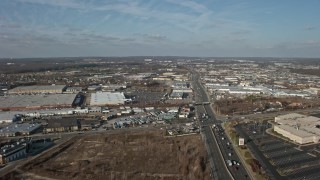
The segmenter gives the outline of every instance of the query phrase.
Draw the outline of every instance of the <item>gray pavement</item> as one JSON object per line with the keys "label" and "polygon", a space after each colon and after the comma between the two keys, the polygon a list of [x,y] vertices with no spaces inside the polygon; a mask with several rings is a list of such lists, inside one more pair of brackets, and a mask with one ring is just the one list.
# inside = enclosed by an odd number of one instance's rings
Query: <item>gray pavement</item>
{"label": "gray pavement", "polygon": [[270,179],[274,179],[278,180],[287,179],[279,174],[276,170],[270,163],[263,154],[258,148],[253,141],[247,141],[251,138],[244,132],[244,130],[238,126],[235,126],[236,130],[242,138],[243,136],[245,140],[247,145],[250,149],[256,158],[261,164],[264,169],[270,178]]}
{"label": "gray pavement", "polygon": [[[227,142],[227,137],[222,141],[221,137],[218,137],[217,133],[211,129],[213,124],[219,125],[222,122],[217,120],[210,104],[204,105],[198,105],[196,108],[197,113],[199,118],[199,122],[201,127],[201,132],[203,135],[205,143],[207,147],[208,152],[210,161],[211,162],[213,179],[235,179],[239,180],[244,179],[250,179],[243,165],[234,165],[230,166],[226,165],[226,160],[232,160],[236,162],[240,162],[240,160],[236,153],[232,153],[231,157],[229,155],[230,147],[228,147]],[[193,87],[196,95],[196,102],[208,102],[209,100],[208,96],[206,92],[203,87],[198,80],[200,76],[195,72],[193,79]],[[208,115],[208,118],[202,118],[200,114],[205,114],[204,113]]]}

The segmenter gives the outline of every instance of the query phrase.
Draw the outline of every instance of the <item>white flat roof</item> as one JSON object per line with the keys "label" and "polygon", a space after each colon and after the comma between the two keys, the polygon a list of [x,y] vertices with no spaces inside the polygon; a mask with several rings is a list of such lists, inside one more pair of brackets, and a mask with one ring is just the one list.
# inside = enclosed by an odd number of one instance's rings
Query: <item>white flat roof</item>
{"label": "white flat roof", "polygon": [[108,92],[96,92],[91,94],[91,98],[90,105],[99,105],[114,104],[112,105],[125,104],[123,103],[127,100],[126,99],[123,93],[115,92],[116,93]]}
{"label": "white flat roof", "polygon": [[289,114],[278,116],[275,118],[284,119],[292,119],[297,118],[308,117],[306,116],[301,114],[295,113],[291,113]]}
{"label": "white flat roof", "polygon": [[[319,118],[312,116],[308,116],[295,113],[285,115],[279,116],[275,118],[277,123],[279,123],[278,127],[298,136],[303,137],[316,136],[320,136],[320,129],[315,126],[320,125],[320,118]],[[296,128],[300,127],[299,128],[299,129]]]}
{"label": "white flat roof", "polygon": [[307,137],[311,137],[316,135],[315,134],[309,133],[303,130],[299,129],[299,130],[291,126],[287,125],[276,125],[280,128],[291,133],[292,134],[303,138]]}
{"label": "white flat roof", "polygon": [[35,85],[37,86],[19,86],[13,89],[10,89],[9,92],[17,92],[21,91],[36,90],[40,90],[38,91],[45,90],[61,90],[65,88],[67,86],[65,85],[45,85],[39,86]]}
{"label": "white flat roof", "polygon": [[302,126],[309,126],[313,127],[319,124],[320,124],[320,118],[319,118],[312,116],[308,116],[295,113],[291,113],[293,114],[289,114],[281,116],[276,117],[276,122],[280,124],[285,124],[290,126],[294,126],[298,124]]}

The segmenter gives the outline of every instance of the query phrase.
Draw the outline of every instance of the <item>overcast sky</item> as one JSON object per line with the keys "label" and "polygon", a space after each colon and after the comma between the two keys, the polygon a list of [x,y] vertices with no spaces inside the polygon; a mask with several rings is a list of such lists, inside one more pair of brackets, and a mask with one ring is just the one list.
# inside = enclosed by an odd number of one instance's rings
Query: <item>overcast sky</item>
{"label": "overcast sky", "polygon": [[186,0],[69,0],[0,0],[0,57],[54,57],[77,56],[128,56],[151,55],[164,56],[168,55],[181,56],[248,56],[291,57],[320,57],[320,0]]}

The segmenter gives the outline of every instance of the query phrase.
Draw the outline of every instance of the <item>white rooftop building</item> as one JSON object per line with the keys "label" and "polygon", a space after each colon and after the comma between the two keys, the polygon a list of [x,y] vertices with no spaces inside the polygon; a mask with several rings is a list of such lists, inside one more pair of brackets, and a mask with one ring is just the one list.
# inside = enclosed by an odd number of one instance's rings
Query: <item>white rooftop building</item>
{"label": "white rooftop building", "polygon": [[108,105],[116,105],[125,104],[125,102],[128,102],[132,100],[130,99],[126,99],[124,95],[124,93],[114,92],[96,92],[91,94],[91,99],[90,104],[91,106]]}
{"label": "white rooftop building", "polygon": [[320,124],[320,118],[298,114],[296,113],[292,113],[286,115],[275,117],[275,121],[278,125],[274,125],[274,131],[278,132],[279,133],[293,141],[300,144],[315,143],[319,143],[320,139],[320,129],[318,128]]}
{"label": "white rooftop building", "polygon": [[33,94],[50,93],[54,94],[57,93],[61,93],[66,89],[66,85],[45,85],[39,86],[36,85],[32,86],[19,86],[15,88],[8,91],[8,94]]}

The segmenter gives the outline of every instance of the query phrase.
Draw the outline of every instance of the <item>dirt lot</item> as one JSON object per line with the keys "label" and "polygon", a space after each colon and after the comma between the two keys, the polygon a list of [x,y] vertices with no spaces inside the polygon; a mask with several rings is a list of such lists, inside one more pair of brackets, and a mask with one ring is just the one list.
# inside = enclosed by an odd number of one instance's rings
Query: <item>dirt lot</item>
{"label": "dirt lot", "polygon": [[[209,166],[205,149],[199,134],[180,137],[164,137],[164,131],[134,132],[126,133],[90,135],[83,137],[74,138],[60,147],[43,155],[19,169],[25,179],[49,179],[45,177],[57,179],[91,179],[134,180],[154,179],[169,180],[177,180],[210,179],[209,172]],[[19,174],[16,178],[23,177]]]}

